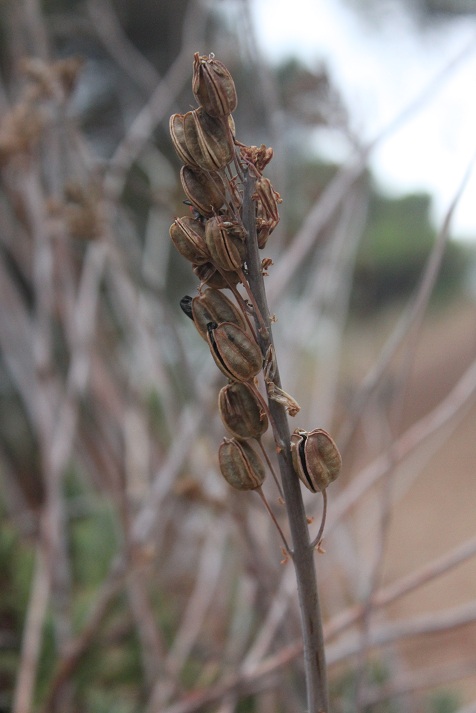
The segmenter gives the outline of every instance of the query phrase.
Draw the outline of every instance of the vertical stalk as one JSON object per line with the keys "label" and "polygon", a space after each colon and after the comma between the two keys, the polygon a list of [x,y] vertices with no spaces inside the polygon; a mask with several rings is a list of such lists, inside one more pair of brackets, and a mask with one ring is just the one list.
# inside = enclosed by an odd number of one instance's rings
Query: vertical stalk
{"label": "vertical stalk", "polygon": [[[292,541],[292,559],[296,574],[302,629],[307,697],[308,713],[329,713],[327,679],[322,624],[317,586],[314,550],[310,542],[309,534],[299,480],[293,469],[290,447],[290,431],[285,407],[269,398],[269,407],[273,420],[275,441],[281,445],[281,450],[277,453]],[[273,343],[271,325],[256,235],[255,203],[252,199],[256,180],[247,169],[244,176],[243,223],[247,233],[247,257],[248,281],[266,326],[267,334],[260,330],[257,322],[258,339],[264,355]],[[281,387],[278,368],[276,364],[275,380],[276,386]]]}

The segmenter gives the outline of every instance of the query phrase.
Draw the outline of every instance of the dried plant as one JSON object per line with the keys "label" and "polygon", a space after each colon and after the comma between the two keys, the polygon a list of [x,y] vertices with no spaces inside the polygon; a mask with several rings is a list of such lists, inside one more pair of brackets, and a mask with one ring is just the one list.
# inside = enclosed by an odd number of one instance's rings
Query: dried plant
{"label": "dried plant", "polygon": [[[211,2],[161,3],[160,8],[177,14],[159,43],[154,15],[154,44],[147,60],[127,34],[111,0],[87,0],[61,12],[62,3],[1,2],[0,151],[0,563],[0,706],[15,713],[140,712],[167,713],[327,710],[323,642],[330,688],[330,710],[417,712],[428,706],[421,696],[435,687],[474,678],[474,653],[466,646],[476,623],[475,601],[467,584],[476,552],[469,491],[475,439],[464,440],[464,415],[472,423],[476,393],[474,343],[449,380],[443,368],[431,386],[431,401],[419,402],[419,381],[412,377],[419,339],[427,323],[429,301],[445,256],[451,221],[466,179],[456,193],[414,292],[393,326],[388,317],[374,357],[362,366],[358,350],[375,335],[372,319],[359,322],[356,336],[348,320],[354,265],[365,225],[368,200],[367,156],[455,70],[468,54],[467,47],[403,116],[367,146],[352,135],[355,159],[340,169],[304,211],[292,239],[283,225],[290,205],[279,93],[255,42],[246,2],[239,2],[236,31],[241,63],[235,62],[230,33],[222,32],[208,45]],[[275,150],[238,141],[247,119],[247,87],[265,97],[263,119]],[[238,109],[229,73],[208,56],[196,58],[194,88],[200,106],[185,112],[194,51],[210,46],[226,60],[241,91]],[[179,184],[166,122],[174,111],[170,127],[183,167]],[[434,353],[453,348],[453,327],[447,323]],[[74,57],[80,38],[95,49],[85,62]],[[88,93],[103,76],[97,106]],[[170,40],[172,46],[165,57],[153,54]],[[322,634],[314,568],[318,566]],[[193,268],[186,273],[175,247]],[[183,192],[192,206],[181,211]]]}
{"label": "dried plant", "polygon": [[[227,68],[213,56],[201,56],[195,53],[192,85],[196,99],[203,104],[186,114],[173,114],[170,121],[170,132],[177,154],[186,163],[181,172],[182,185],[194,211],[194,217],[176,219],[170,231],[174,244],[182,255],[192,262],[201,279],[198,296],[182,298],[181,306],[207,340],[216,365],[230,381],[220,392],[220,416],[232,439],[225,438],[219,450],[220,470],[226,481],[237,490],[257,490],[277,527],[284,545],[283,552],[294,564],[301,613],[308,711],[325,711],[329,709],[327,678],[321,618],[314,563],[314,550],[319,549],[325,522],[328,485],[337,477],[341,467],[341,456],[331,436],[321,428],[309,432],[297,428],[290,437],[287,415],[296,416],[300,409],[296,401],[282,389],[272,335],[271,317],[265,295],[264,276],[273,263],[269,258],[260,259],[259,249],[263,249],[279,221],[278,205],[283,200],[262,172],[272,158],[273,150],[264,146],[247,146],[237,140],[231,115],[237,104],[235,85]],[[287,512],[293,542],[289,545],[262,490],[266,467],[248,441],[261,438],[269,422],[273,433],[273,441],[282,481],[278,488]],[[311,492],[322,492],[324,500],[322,523],[316,536],[310,538],[298,477]],[[259,440],[267,465],[277,482],[272,463]],[[258,375],[262,375],[268,402],[259,390]],[[222,293],[227,288],[236,300],[235,306]]]}

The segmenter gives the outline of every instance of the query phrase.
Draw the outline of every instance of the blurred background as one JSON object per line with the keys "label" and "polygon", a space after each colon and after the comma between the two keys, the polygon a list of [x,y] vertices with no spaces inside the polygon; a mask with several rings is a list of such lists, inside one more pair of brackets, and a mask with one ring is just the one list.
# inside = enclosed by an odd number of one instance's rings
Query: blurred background
{"label": "blurred background", "polygon": [[[217,471],[217,450],[224,433],[217,409],[217,392],[225,381],[212,364],[207,347],[178,306],[183,294],[196,294],[198,279],[169,241],[170,222],[187,211],[168,129],[169,114],[192,109],[191,72],[194,52],[213,53],[231,70],[237,86],[236,134],[243,143],[274,147],[274,159],[265,171],[282,197],[281,220],[264,251],[273,261],[266,281],[283,386],[302,406],[290,427],[329,429],[345,459],[342,476],[331,488],[323,554],[316,554],[334,713],[476,712],[475,425],[476,411],[476,179],[472,172],[475,149],[476,4],[468,0],[292,0],[2,0],[0,16],[0,712],[284,713],[305,709],[299,618],[292,567],[282,562],[280,542],[257,496],[231,492]],[[306,512],[319,523],[322,501],[305,492]],[[277,494],[269,484],[266,492],[281,524],[287,528]]]}

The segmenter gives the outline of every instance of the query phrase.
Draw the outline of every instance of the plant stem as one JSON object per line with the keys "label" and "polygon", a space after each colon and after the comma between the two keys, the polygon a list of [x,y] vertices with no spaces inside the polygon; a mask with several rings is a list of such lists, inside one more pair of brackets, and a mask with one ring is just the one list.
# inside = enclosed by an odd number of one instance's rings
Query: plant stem
{"label": "plant stem", "polygon": [[[310,542],[307,521],[298,477],[295,473],[292,464],[290,448],[290,433],[287,414],[284,406],[270,399],[269,406],[275,432],[275,441],[280,444],[277,454],[292,539],[292,560],[295,568],[300,608],[303,641],[308,713],[328,713],[329,707],[323,635],[316,576],[314,550]],[[244,173],[243,223],[247,233],[247,256],[248,282],[266,326],[266,333],[258,328],[257,334],[263,354],[273,345],[271,325],[256,235],[255,205],[252,196],[254,191],[255,179],[247,169]],[[276,364],[275,380],[276,386],[281,387],[278,368]]]}

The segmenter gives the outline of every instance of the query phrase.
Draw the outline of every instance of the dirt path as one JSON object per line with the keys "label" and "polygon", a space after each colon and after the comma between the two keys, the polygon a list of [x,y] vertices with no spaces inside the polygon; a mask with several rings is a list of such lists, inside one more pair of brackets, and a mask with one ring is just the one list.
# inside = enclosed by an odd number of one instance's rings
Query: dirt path
{"label": "dirt path", "polygon": [[[385,564],[384,581],[391,582],[444,554],[466,540],[476,536],[476,403],[447,435],[441,432],[396,471],[395,491],[400,493],[397,505],[393,509]],[[420,336],[417,356],[402,412],[402,431],[437,405],[449,392],[476,356],[476,308],[474,304],[464,304],[429,318]],[[476,701],[476,624],[456,630],[453,634],[424,637],[402,645],[402,653],[410,671],[414,673],[419,668],[437,670],[442,667],[447,673],[456,662],[465,662],[468,674],[461,680],[442,686],[459,692],[465,703]],[[401,619],[432,613],[437,617],[439,611],[476,599],[476,557],[446,575],[407,596],[386,611],[390,618]],[[362,516],[362,528],[367,526]]]}

